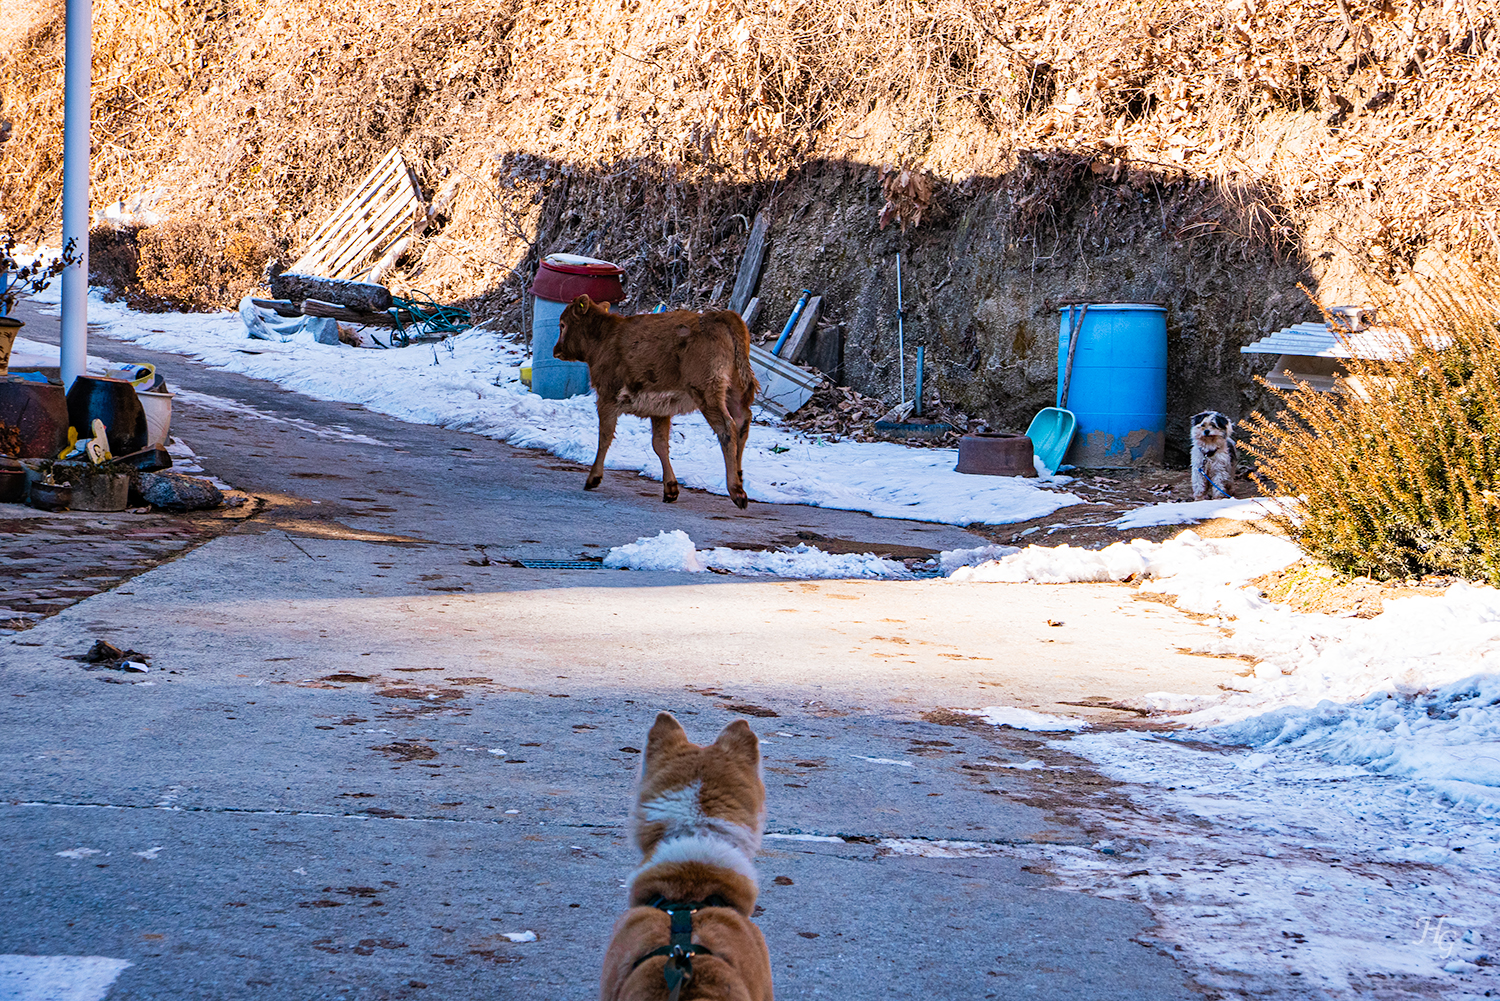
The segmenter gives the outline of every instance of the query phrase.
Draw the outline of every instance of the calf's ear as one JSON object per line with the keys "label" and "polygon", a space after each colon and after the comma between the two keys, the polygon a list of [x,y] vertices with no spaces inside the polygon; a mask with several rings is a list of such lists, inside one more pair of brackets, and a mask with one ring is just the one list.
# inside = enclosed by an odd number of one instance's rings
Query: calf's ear
{"label": "calf's ear", "polygon": [[580,314],[586,313],[592,309],[593,303],[590,297],[586,294],[581,294],[573,301],[572,305],[576,311]]}

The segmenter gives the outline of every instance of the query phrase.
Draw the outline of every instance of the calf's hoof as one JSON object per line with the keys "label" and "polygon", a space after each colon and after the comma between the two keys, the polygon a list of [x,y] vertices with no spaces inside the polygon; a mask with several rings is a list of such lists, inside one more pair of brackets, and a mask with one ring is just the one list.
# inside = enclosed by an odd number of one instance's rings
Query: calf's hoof
{"label": "calf's hoof", "polygon": [[742,490],[731,493],[731,498],[736,506],[741,509],[746,509],[748,505],[748,495]]}
{"label": "calf's hoof", "polygon": [[669,504],[675,502],[679,496],[679,485],[675,482],[664,485],[663,502]]}
{"label": "calf's hoof", "polygon": [[585,480],[584,489],[588,491],[597,489],[602,483],[602,475],[591,475]]}

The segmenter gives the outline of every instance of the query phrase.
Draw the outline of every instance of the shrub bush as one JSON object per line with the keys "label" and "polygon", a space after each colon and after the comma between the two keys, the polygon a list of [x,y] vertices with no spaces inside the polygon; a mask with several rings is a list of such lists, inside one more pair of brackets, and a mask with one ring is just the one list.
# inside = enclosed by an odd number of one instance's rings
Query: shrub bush
{"label": "shrub bush", "polygon": [[1500,273],[1409,281],[1382,312],[1390,319],[1378,330],[1359,335],[1362,340],[1384,339],[1394,361],[1351,360],[1336,392],[1321,394],[1308,387],[1278,393],[1285,407],[1272,419],[1256,413],[1247,422],[1246,451],[1258,461],[1263,485],[1302,499],[1301,517],[1289,530],[1306,551],[1345,572],[1383,579],[1431,575],[1453,575],[1500,584],[1500,318]]}
{"label": "shrub bush", "polygon": [[147,228],[112,229],[99,226],[90,233],[90,282],[107,290],[109,297],[125,299],[133,308],[148,310],[206,311],[234,307],[241,297],[261,283],[264,265],[277,251],[269,239],[248,226],[209,225],[199,219],[170,220]]}

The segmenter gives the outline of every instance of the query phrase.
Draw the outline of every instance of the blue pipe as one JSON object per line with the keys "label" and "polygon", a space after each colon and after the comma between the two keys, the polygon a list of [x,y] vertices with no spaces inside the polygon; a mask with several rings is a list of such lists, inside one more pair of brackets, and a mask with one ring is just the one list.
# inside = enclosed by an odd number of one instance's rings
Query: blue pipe
{"label": "blue pipe", "polygon": [[810,290],[804,288],[800,298],[772,350],[772,355],[778,355],[790,335],[802,313],[811,295]]}
{"label": "blue pipe", "polygon": [[923,416],[923,390],[925,350],[924,346],[917,346],[916,375],[913,416]]}

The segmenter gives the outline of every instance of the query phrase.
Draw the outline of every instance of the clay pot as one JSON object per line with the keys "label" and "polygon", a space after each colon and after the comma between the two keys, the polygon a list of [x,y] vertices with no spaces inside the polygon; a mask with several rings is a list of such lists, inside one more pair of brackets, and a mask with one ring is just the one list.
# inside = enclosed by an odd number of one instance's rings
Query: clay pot
{"label": "clay pot", "polygon": [[96,418],[104,423],[109,451],[115,455],[124,455],[144,449],[148,443],[148,426],[143,408],[133,385],[129,381],[92,376],[78,376],[66,394],[69,423],[77,432],[80,439],[92,437],[92,423]]}
{"label": "clay pot", "polygon": [[0,502],[9,503],[18,503],[24,498],[27,480],[28,476],[26,470],[18,464],[10,464],[8,460],[0,459]]}
{"label": "clay pot", "polygon": [[18,458],[55,458],[66,445],[69,422],[67,400],[60,386],[18,379],[7,381],[0,380],[0,442],[14,434],[18,439]]}
{"label": "clay pot", "polygon": [[959,473],[1036,477],[1037,473],[1033,460],[1034,452],[1032,440],[1024,435],[1010,435],[986,432],[964,436],[959,443],[959,457],[956,469]]}
{"label": "clay pot", "polygon": [[66,509],[71,504],[73,491],[71,486],[64,484],[45,484],[39,481],[31,483],[30,492],[30,501],[32,506],[43,510],[58,511]]}

